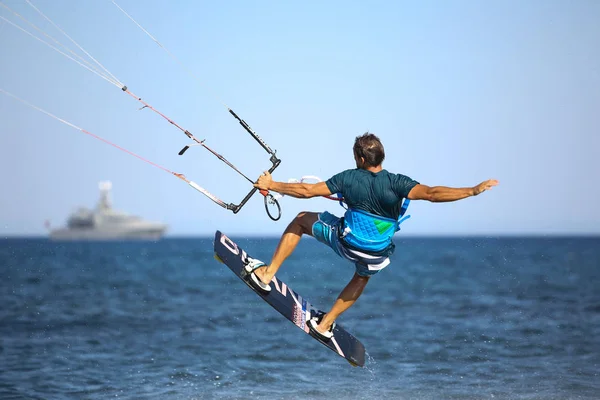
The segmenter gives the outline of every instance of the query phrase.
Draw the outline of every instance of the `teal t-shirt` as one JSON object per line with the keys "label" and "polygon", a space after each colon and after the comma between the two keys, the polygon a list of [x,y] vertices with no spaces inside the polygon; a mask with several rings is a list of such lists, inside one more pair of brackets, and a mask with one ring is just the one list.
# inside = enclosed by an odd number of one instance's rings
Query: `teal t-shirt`
{"label": "teal t-shirt", "polygon": [[403,199],[407,197],[412,188],[420,183],[404,175],[391,173],[384,169],[376,173],[361,169],[356,168],[343,171],[333,176],[326,181],[327,186],[332,193],[341,193],[348,207],[362,210],[385,217],[394,219],[398,219]]}

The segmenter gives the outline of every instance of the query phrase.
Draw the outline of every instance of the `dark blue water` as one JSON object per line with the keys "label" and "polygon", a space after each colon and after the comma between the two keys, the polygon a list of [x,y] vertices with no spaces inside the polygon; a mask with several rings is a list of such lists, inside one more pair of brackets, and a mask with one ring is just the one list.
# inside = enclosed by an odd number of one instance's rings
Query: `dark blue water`
{"label": "dark blue water", "polygon": [[[0,240],[0,399],[297,399],[600,399],[600,238],[400,239],[392,265],[371,280],[360,300],[338,320],[364,343],[368,353],[367,368],[355,368],[302,332],[254,294],[223,265],[213,260],[212,239],[169,239],[154,243],[54,243],[43,240]],[[311,238],[306,238],[277,275],[319,308],[328,308],[353,274],[352,267]],[[232,236],[253,255],[269,260],[277,239],[243,239]]]}

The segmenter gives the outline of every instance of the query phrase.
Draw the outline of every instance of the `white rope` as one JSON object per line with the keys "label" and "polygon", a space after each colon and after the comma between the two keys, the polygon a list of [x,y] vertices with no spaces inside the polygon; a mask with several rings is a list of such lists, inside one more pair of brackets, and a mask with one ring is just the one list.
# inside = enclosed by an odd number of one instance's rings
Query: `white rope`
{"label": "white rope", "polygon": [[28,106],[29,107],[41,112],[65,124],[85,133],[83,129],[65,120],[50,113],[19,97],[15,95],[0,88],[0,92],[1,92]]}
{"label": "white rope", "polygon": [[49,18],[44,14],[28,0],[25,0],[28,4],[57,29],[62,33],[73,43],[82,51],[108,74],[115,82],[119,82],[122,87],[124,85],[98,61],[92,56],[81,46],[64,31]]}
{"label": "white rope", "polygon": [[72,57],[59,49],[55,46],[40,38],[36,36],[22,27],[0,15],[0,18],[9,24],[27,34],[33,38],[45,44],[54,50],[59,53],[83,67],[110,83],[120,88],[122,87],[122,84],[118,83],[118,81],[114,81],[108,77],[104,75],[99,71],[95,70],[90,66],[86,65],[78,60]]}
{"label": "white rope", "polygon": [[[51,40],[56,44],[61,47],[66,51],[70,53],[75,57],[81,62],[85,64],[90,68],[94,69],[94,71],[98,74],[107,78],[105,79],[110,79],[110,77],[106,75],[96,66],[92,64],[76,53],[61,43],[56,39],[48,34],[17,12],[6,5],[0,1],[0,6],[3,7],[44,36]],[[6,22],[35,38],[52,47],[52,45],[29,32],[3,17],[0,16]]]}
{"label": "white rope", "polygon": [[179,59],[161,43],[143,27],[130,15],[121,7],[113,0],[110,1],[126,16],[148,36],[171,57],[193,78],[203,87],[209,91],[222,105],[229,109],[225,102],[218,97],[215,92],[211,89],[196,75]]}

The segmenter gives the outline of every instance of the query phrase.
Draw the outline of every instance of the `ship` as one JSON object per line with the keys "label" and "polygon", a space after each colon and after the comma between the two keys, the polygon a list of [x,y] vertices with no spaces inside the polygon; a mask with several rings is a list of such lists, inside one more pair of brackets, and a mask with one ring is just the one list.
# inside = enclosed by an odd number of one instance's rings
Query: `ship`
{"label": "ship", "polygon": [[157,240],[161,239],[167,228],[166,224],[144,220],[143,218],[128,213],[113,209],[111,199],[112,182],[108,181],[99,182],[100,197],[95,209],[90,209],[83,207],[79,208],[69,216],[65,227],[49,231],[49,239],[54,240],[82,241],[87,240]]}

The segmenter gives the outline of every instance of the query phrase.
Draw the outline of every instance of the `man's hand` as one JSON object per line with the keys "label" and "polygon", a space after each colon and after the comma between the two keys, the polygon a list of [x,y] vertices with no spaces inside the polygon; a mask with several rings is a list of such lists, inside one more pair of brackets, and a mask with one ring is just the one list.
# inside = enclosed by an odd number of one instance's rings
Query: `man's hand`
{"label": "man's hand", "polygon": [[273,181],[271,175],[268,171],[266,171],[258,178],[257,183],[256,182],[253,186],[261,190],[271,190],[271,185]]}
{"label": "man's hand", "polygon": [[490,179],[483,182],[473,188],[473,195],[476,196],[482,193],[487,190],[489,190],[493,187],[497,185],[498,185],[498,181],[494,179]]}

